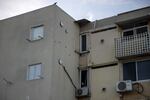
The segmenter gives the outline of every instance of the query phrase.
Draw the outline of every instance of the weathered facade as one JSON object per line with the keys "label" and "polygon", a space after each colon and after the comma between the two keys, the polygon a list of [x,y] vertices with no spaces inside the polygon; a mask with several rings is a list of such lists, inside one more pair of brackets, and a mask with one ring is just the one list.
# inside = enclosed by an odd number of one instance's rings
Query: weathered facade
{"label": "weathered facade", "polygon": [[[149,12],[150,14],[150,7],[146,7],[146,8],[139,9],[137,10],[124,13],[108,18],[100,20],[97,20],[91,23],[90,22],[83,26],[81,26],[81,30],[80,35],[85,34],[87,35],[88,39],[87,50],[90,51],[80,56],[80,66],[82,70],[84,66],[85,67],[89,69],[89,86],[88,86],[91,94],[90,99],[91,100],[121,100],[119,99],[126,100],[149,100],[150,92],[150,80],[149,82],[150,75],[149,62],[150,58],[149,53],[149,43],[150,17]],[[116,86],[117,82],[122,81],[124,80],[132,80],[132,87],[133,87],[132,91],[126,92],[116,93],[116,89],[118,85]],[[129,64],[137,62],[136,65],[136,69],[132,68],[133,66]],[[139,87],[137,89],[137,83]],[[140,78],[138,80],[138,77],[142,77]],[[132,75],[135,74],[136,72],[136,75]],[[136,90],[139,89],[139,91]],[[148,64],[143,64],[146,63]],[[144,73],[146,74],[141,74]]]}
{"label": "weathered facade", "polygon": [[[57,6],[57,5],[53,5],[44,8],[0,21],[0,48],[1,53],[0,60],[0,69],[1,67],[0,76],[0,100],[50,100],[150,100],[150,30],[150,7],[147,7],[124,13],[108,18],[91,22],[85,19],[76,21]],[[131,85],[132,89],[128,88],[125,80],[130,80],[128,85]],[[67,75],[68,73],[72,80],[71,81]],[[62,60],[61,64],[59,64],[58,60]],[[72,82],[75,86],[75,87],[70,83]],[[63,69],[64,66],[67,72]]]}
{"label": "weathered facade", "polygon": [[[77,83],[77,77],[78,70],[77,68],[79,59],[77,54],[73,52],[75,49],[79,49],[79,38],[79,26],[74,23],[74,19],[69,16],[65,13],[56,5],[53,5],[48,7],[31,12],[1,21],[0,23],[0,27],[1,46],[0,44],[1,52],[0,62],[2,70],[1,69],[0,75],[1,79],[5,78],[9,81],[13,82],[13,85],[9,85],[4,81],[2,81],[0,89],[1,94],[0,95],[0,100],[20,100],[18,99],[25,100],[75,100],[74,93],[74,89],[70,83],[67,77],[63,71],[57,60],[61,58],[67,67],[67,69],[75,82]],[[41,74],[41,78],[31,80],[27,80],[27,72],[29,65],[37,64],[42,63]],[[44,27],[44,35],[43,39],[36,40],[34,41],[30,40],[30,34],[31,28],[41,25],[45,26]],[[60,26],[60,23],[63,23],[63,26]],[[64,31],[67,30],[67,32]]]}

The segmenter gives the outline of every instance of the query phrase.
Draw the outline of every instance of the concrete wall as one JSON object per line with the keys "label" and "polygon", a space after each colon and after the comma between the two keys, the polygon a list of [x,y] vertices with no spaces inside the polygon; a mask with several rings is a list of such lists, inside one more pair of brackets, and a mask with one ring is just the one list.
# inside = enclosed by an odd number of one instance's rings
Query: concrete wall
{"label": "concrete wall", "polygon": [[[55,20],[52,20],[56,17],[53,15],[54,11],[53,5],[49,8],[41,9],[36,11],[25,14],[15,17],[9,19],[3,20],[3,22],[0,26],[2,31],[0,35],[1,39],[1,46],[0,44],[1,52],[0,63],[3,70],[1,73],[1,78],[5,77],[8,80],[12,81],[14,84],[10,86],[11,87],[5,86],[7,90],[4,95],[5,96],[0,96],[2,97],[6,96],[6,98],[1,100],[20,100],[18,99],[26,100],[27,96],[29,96],[30,100],[39,100],[43,98],[47,100],[50,98],[51,87],[52,69],[52,65],[53,49],[50,48],[53,48],[53,34],[54,28],[50,26],[54,26]],[[43,64],[42,69],[42,71],[44,79],[29,81],[26,80],[27,73],[27,69],[28,65],[32,64],[36,64],[34,63],[41,63]],[[25,39],[29,39],[30,30],[32,26],[41,25],[39,24],[44,24],[44,39],[40,40],[41,41],[30,42]],[[43,16],[47,16],[48,17],[43,17]]]}
{"label": "concrete wall", "polygon": [[[8,86],[3,82],[0,89],[1,94],[0,95],[0,100],[29,100],[44,100],[75,100],[74,90],[71,84],[63,70],[58,64],[57,59],[61,57],[64,63],[67,67],[68,72],[70,73],[75,83],[78,77],[76,73],[78,64],[78,55],[74,53],[74,50],[79,47],[78,40],[79,27],[74,24],[74,20],[69,16],[60,10],[56,5],[53,5],[48,7],[31,12],[18,16],[1,21],[0,26],[0,32],[1,32],[0,36],[1,40],[0,45],[1,50],[0,55],[1,53],[0,60],[0,67],[3,71],[0,71],[0,79],[5,78],[13,82],[13,85]],[[27,81],[26,79],[27,73],[27,68],[29,64],[42,63],[42,73],[43,79]],[[44,38],[38,41],[30,42],[25,39],[29,39],[29,36],[31,27],[43,24],[44,26]],[[63,28],[60,28],[59,21],[63,21],[65,27]],[[66,28],[68,30],[68,34],[63,30]]]}
{"label": "concrete wall", "polygon": [[[115,89],[116,83],[119,79],[119,66],[108,66],[110,67],[103,68],[91,69],[91,100],[100,100],[98,99],[105,100],[119,100],[118,94],[117,94]],[[105,88],[104,92],[103,89],[103,88]]]}
{"label": "concrete wall", "polygon": [[[91,35],[91,51],[90,49],[91,53],[90,51],[91,59],[91,66],[92,64],[96,65],[94,64],[99,64],[111,62],[117,61],[115,57],[115,49],[114,38],[117,38],[118,37],[117,30],[118,29],[111,29],[113,30],[109,30],[105,31],[92,34]],[[100,41],[103,40],[103,42]]]}
{"label": "concrete wall", "polygon": [[[58,64],[57,60],[60,59],[62,60],[64,65],[65,65],[68,72],[72,78],[76,86],[78,86],[78,71],[77,67],[79,66],[79,55],[74,52],[74,51],[79,49],[79,29],[78,25],[75,25],[74,20],[63,11],[61,9],[57,8],[55,9],[57,10],[56,13],[57,17],[56,18],[56,28],[54,36],[54,51],[53,68],[53,75],[54,77],[52,81],[52,92],[53,90],[52,96],[53,94],[52,100],[75,100],[75,90],[68,78],[62,67]],[[60,23],[64,24],[63,25],[61,28]]]}

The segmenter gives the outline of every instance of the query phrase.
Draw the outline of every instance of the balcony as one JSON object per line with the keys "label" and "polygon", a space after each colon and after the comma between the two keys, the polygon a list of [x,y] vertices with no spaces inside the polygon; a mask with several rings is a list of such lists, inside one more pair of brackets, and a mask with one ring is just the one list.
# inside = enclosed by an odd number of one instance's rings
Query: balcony
{"label": "balcony", "polygon": [[116,58],[121,59],[123,59],[129,57],[138,56],[150,54],[150,33],[149,35],[146,31],[146,33],[143,33],[129,36],[125,36],[120,38],[116,38],[115,41],[115,48]]}

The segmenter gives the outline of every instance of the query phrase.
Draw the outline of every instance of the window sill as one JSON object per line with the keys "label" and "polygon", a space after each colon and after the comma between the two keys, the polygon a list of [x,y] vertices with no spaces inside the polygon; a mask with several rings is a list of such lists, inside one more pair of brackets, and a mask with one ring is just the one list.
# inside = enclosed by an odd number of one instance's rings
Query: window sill
{"label": "window sill", "polygon": [[30,39],[25,39],[29,42],[34,42],[39,41],[45,38],[41,38],[39,39],[34,39],[36,40]]}
{"label": "window sill", "polygon": [[144,80],[132,81],[133,85],[135,83],[141,83],[150,82],[150,79],[146,79],[148,80]]}
{"label": "window sill", "polygon": [[40,78],[38,79],[29,79],[31,80],[27,79],[27,81],[31,81],[40,80]]}
{"label": "window sill", "polygon": [[84,51],[80,52],[80,56],[91,52],[88,50],[86,51]]}
{"label": "window sill", "polygon": [[31,79],[27,79],[27,81],[34,81],[44,79],[44,77],[39,77],[41,78]]}

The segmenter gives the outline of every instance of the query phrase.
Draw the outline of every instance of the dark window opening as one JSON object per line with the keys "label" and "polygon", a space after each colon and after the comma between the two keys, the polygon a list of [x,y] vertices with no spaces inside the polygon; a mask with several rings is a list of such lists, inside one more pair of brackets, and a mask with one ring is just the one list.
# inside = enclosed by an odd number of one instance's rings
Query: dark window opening
{"label": "dark window opening", "polygon": [[136,30],[136,34],[141,34],[149,32],[148,31],[147,27],[140,27],[142,28],[137,28]]}
{"label": "dark window opening", "polygon": [[138,80],[141,80],[150,79],[150,60],[146,60],[148,61],[143,61],[137,62],[137,66],[138,65],[137,67],[138,71]]}
{"label": "dark window opening", "polygon": [[87,49],[87,39],[86,35],[82,35],[81,38],[81,51],[86,51]]}
{"label": "dark window opening", "polygon": [[88,75],[87,70],[82,70],[81,73],[81,87],[87,87],[87,73]]}
{"label": "dark window opening", "polygon": [[124,75],[123,79],[125,80],[129,80],[136,81],[136,69],[135,62],[129,62],[131,63],[127,63],[123,64],[123,77]]}
{"label": "dark window opening", "polygon": [[131,31],[127,31],[123,32],[123,36],[129,36],[133,35],[134,31],[133,33],[133,30],[129,30]]}

